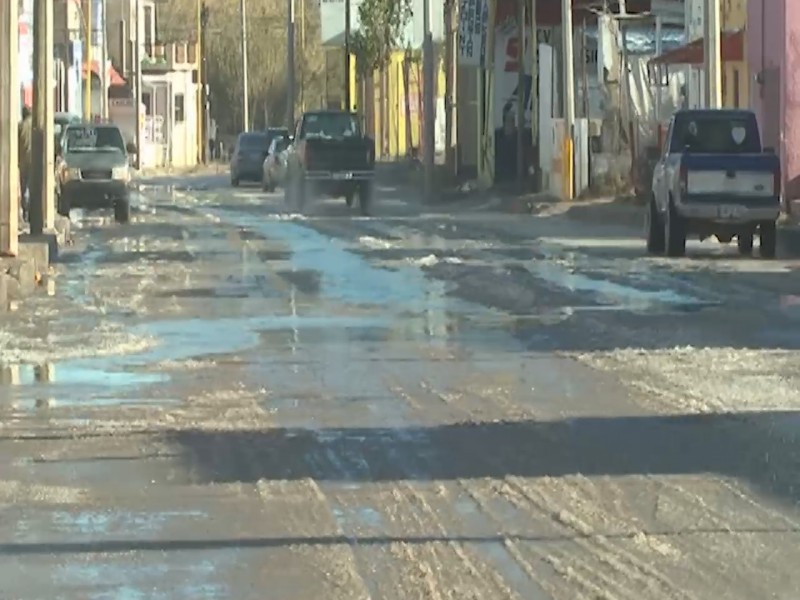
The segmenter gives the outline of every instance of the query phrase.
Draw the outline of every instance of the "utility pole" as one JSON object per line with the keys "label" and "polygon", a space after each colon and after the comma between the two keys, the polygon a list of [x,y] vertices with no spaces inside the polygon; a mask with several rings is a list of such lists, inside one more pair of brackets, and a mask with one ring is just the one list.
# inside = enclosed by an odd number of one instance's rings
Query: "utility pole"
{"label": "utility pole", "polygon": [[345,7],[344,42],[344,86],[345,110],[352,111],[351,92],[351,52],[350,48],[351,28],[351,0],[344,0]]}
{"label": "utility pole", "polygon": [[20,191],[18,161],[18,127],[19,93],[20,89],[18,67],[18,2],[0,2],[0,256],[16,256],[18,252],[19,197]]}
{"label": "utility pole", "polygon": [[[655,108],[654,113],[656,120],[658,133],[659,147],[661,147],[660,143],[661,119],[662,91],[662,67],[659,65],[655,67],[657,79],[655,93]],[[662,39],[662,17],[658,14],[655,19],[655,50],[656,56],[660,56],[663,50]]]}
{"label": "utility pole", "polygon": [[517,85],[516,124],[516,160],[517,182],[522,189],[525,179],[524,133],[525,117],[525,14],[525,0],[517,0],[517,26],[518,48]]}
{"label": "utility pole", "polygon": [[[456,40],[458,27],[454,21],[456,4],[454,0],[445,0],[444,5],[445,51],[445,137],[446,141],[445,158],[448,176],[455,177],[457,169],[456,164],[455,147],[456,112],[455,101],[456,49],[457,44]],[[406,102],[407,113],[411,111]],[[408,113],[406,119],[410,121]]]}
{"label": "utility pole", "polygon": [[294,0],[288,0],[287,12],[288,16],[287,33],[287,126],[290,131],[294,131],[295,117],[294,111],[295,95],[295,7]]}
{"label": "utility pole", "polygon": [[109,115],[108,110],[108,91],[107,44],[107,22],[106,18],[107,10],[107,0],[102,0],[101,4],[100,27],[100,42],[101,58],[99,67],[101,86],[102,91],[100,101],[100,113],[103,119],[108,119]]}
{"label": "utility pole", "polygon": [[305,111],[305,90],[306,64],[306,29],[305,6],[305,0],[300,0],[300,46],[301,50],[300,73],[300,103],[301,111]]}
{"label": "utility pole", "polygon": [[136,166],[137,170],[141,170],[142,166],[142,130],[141,115],[142,93],[142,71],[141,42],[140,35],[141,11],[140,0],[135,0],[135,34],[134,55],[135,77],[135,108],[136,130]]}
{"label": "utility pole", "polygon": [[[53,200],[53,128],[52,95],[53,67],[52,26],[53,10],[51,0],[35,0],[34,7],[33,39],[34,43],[33,69],[32,152],[30,191],[30,234],[36,236],[42,235],[45,229],[53,229],[53,209],[49,206]],[[49,103],[51,110],[47,111]],[[50,222],[46,224],[47,216]]]}
{"label": "utility pole", "polygon": [[195,44],[197,90],[196,97],[196,121],[197,143],[197,155],[198,163],[204,163],[205,150],[203,113],[204,99],[203,72],[203,36],[202,32],[203,28],[203,4],[202,0],[196,0],[196,37]]}
{"label": "utility pole", "polygon": [[722,108],[721,75],[722,71],[720,41],[721,14],[720,0],[705,0],[705,17],[704,21],[705,31],[705,88],[708,108]]}
{"label": "utility pole", "polygon": [[434,191],[434,171],[435,135],[434,128],[435,124],[434,111],[434,66],[433,45],[431,27],[431,0],[423,0],[423,28],[424,32],[423,47],[423,136],[424,170],[424,194],[426,202],[432,202]]}
{"label": "utility pole", "polygon": [[248,69],[248,44],[247,31],[246,8],[246,0],[240,0],[241,38],[241,63],[243,78],[242,76],[243,131],[248,132],[250,127],[249,112],[249,92]]}
{"label": "utility pole", "polygon": [[84,53],[84,64],[85,80],[83,92],[83,116],[85,121],[91,121],[92,115],[92,40],[93,25],[92,22],[92,0],[83,0],[83,6],[82,11],[84,19],[85,42]]}
{"label": "utility pole", "polygon": [[[539,133],[539,93],[538,74],[539,70],[538,57],[538,42],[537,9],[537,0],[530,0],[531,30],[532,39],[530,44],[531,82],[531,148],[537,148],[540,152]],[[541,186],[540,165],[536,163],[535,168],[535,191],[540,191]]]}
{"label": "utility pole", "polygon": [[574,134],[575,112],[575,86],[574,63],[574,43],[572,9],[572,0],[562,0],[562,36],[564,50],[563,54],[564,120],[564,140],[562,161],[563,169],[563,195],[565,200],[572,200],[574,196]]}

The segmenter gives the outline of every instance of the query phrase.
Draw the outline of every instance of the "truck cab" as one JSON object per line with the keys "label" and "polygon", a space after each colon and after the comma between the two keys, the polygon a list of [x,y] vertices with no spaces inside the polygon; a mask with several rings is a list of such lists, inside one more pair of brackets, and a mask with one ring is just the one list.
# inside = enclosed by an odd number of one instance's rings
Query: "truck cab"
{"label": "truck cab", "polygon": [[654,168],[651,193],[647,214],[647,249],[651,254],[664,253],[668,256],[684,256],[687,236],[696,235],[702,240],[714,235],[721,243],[728,243],[736,236],[740,254],[752,254],[755,234],[759,236],[761,257],[774,258],[776,250],[776,223],[780,214],[781,180],[780,162],[774,151],[762,148],[757,120],[752,110],[718,110],[681,110],[672,117],[661,155]]}

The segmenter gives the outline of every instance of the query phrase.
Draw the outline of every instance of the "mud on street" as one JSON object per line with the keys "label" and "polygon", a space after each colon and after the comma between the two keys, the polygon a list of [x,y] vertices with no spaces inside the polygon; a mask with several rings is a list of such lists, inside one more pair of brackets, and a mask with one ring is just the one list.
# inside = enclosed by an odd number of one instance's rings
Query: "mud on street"
{"label": "mud on street", "polygon": [[452,208],[424,209],[398,190],[382,189],[372,218],[356,217],[339,201],[316,202],[303,217],[286,212],[281,194],[230,186],[219,176],[143,184],[130,225],[117,226],[104,213],[75,214],[75,247],[64,249],[50,295],[40,294],[0,319],[0,597],[10,599],[433,599],[796,599],[800,594],[800,418],[800,319],[799,262],[786,247],[777,261],[748,260],[713,242],[690,244],[688,259],[646,258],[640,230],[555,218]]}

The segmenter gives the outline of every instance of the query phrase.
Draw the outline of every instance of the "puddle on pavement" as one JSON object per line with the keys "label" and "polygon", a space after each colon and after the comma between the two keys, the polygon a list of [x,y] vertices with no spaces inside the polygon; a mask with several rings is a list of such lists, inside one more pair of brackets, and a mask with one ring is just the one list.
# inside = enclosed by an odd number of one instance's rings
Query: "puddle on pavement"
{"label": "puddle on pavement", "polygon": [[138,538],[147,538],[160,531],[171,521],[177,520],[193,522],[207,519],[207,514],[201,511],[149,512],[108,511],[88,511],[73,513],[62,511],[55,511],[51,513],[52,527],[59,532],[68,534],[72,540],[77,536],[85,536],[95,539],[99,535],[116,535],[120,533]]}
{"label": "puddle on pavement", "polygon": [[209,600],[228,596],[227,586],[213,580],[218,578],[221,567],[232,566],[234,551],[215,552],[214,559],[202,560],[190,553],[164,560],[160,553],[150,553],[152,558],[139,555],[94,557],[90,560],[77,558],[56,566],[48,579],[61,587],[89,594],[83,597],[92,599],[111,598],[118,600]]}
{"label": "puddle on pavement", "polygon": [[[167,375],[151,373],[137,373],[98,368],[97,361],[90,358],[60,363],[47,363],[38,365],[20,364],[0,366],[0,408],[9,404],[15,410],[36,411],[60,408],[103,408],[129,406],[165,406],[179,403],[174,398],[151,398],[116,396],[108,393],[108,388],[125,389],[167,381]],[[99,395],[96,390],[103,390]]]}

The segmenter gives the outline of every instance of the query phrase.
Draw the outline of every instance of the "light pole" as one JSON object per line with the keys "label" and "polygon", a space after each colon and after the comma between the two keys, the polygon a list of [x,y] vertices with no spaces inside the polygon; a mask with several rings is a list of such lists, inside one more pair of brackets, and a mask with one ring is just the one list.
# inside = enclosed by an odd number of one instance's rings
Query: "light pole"
{"label": "light pole", "polygon": [[434,186],[435,121],[434,112],[434,68],[433,45],[431,26],[431,0],[423,0],[423,28],[424,32],[423,47],[423,135],[424,181],[424,194],[426,202],[433,202]]}
{"label": "light pole", "polygon": [[562,36],[564,50],[563,54],[564,118],[564,139],[562,163],[563,175],[563,195],[565,200],[572,200],[574,193],[573,173],[574,167],[574,139],[575,103],[574,49],[572,9],[572,0],[562,0]]}
{"label": "light pole", "polygon": [[350,48],[351,28],[351,0],[344,0],[345,8],[344,13],[345,17],[344,30],[344,67],[345,71],[344,76],[344,85],[345,111],[352,111],[351,86],[351,52]]}
{"label": "light pole", "polygon": [[288,0],[287,11],[288,18],[287,27],[287,96],[286,100],[287,104],[287,126],[291,132],[294,127],[295,79],[295,5],[294,0]]}
{"label": "light pole", "polygon": [[136,166],[137,170],[141,170],[142,166],[142,126],[141,119],[142,89],[142,69],[141,44],[140,33],[141,11],[140,0],[135,0],[135,27],[136,25],[134,52],[135,80],[135,118],[136,122],[135,126],[136,140]]}
{"label": "light pole", "polygon": [[34,0],[34,77],[32,157],[30,191],[30,234],[37,236],[54,228],[54,130],[54,98],[51,85],[53,78],[53,8],[50,0]]}
{"label": "light pole", "polygon": [[722,108],[721,74],[722,68],[721,62],[720,35],[721,18],[720,0],[705,0],[705,16],[704,20],[705,32],[705,90],[708,108]]}
{"label": "light pole", "polygon": [[250,127],[249,112],[249,91],[248,68],[248,42],[246,12],[246,0],[240,0],[241,39],[241,48],[242,86],[243,131],[248,132]]}
{"label": "light pole", "polygon": [[86,74],[83,92],[83,116],[85,121],[90,121],[92,117],[92,92],[91,88],[92,74],[92,33],[93,29],[91,21],[92,17],[92,0],[83,0],[84,4],[81,12],[83,17],[85,34],[84,61],[84,69]]}
{"label": "light pole", "polygon": [[18,132],[17,123],[19,107],[18,38],[18,2],[0,2],[0,256],[16,256],[18,252],[19,198],[20,191],[18,163]]}
{"label": "light pole", "polygon": [[101,84],[100,113],[103,119],[107,119],[109,115],[108,112],[108,93],[107,44],[107,27],[106,23],[107,5],[107,0],[102,0],[100,6],[101,10],[100,21],[100,36],[100,49],[101,55],[99,68],[99,72]]}

